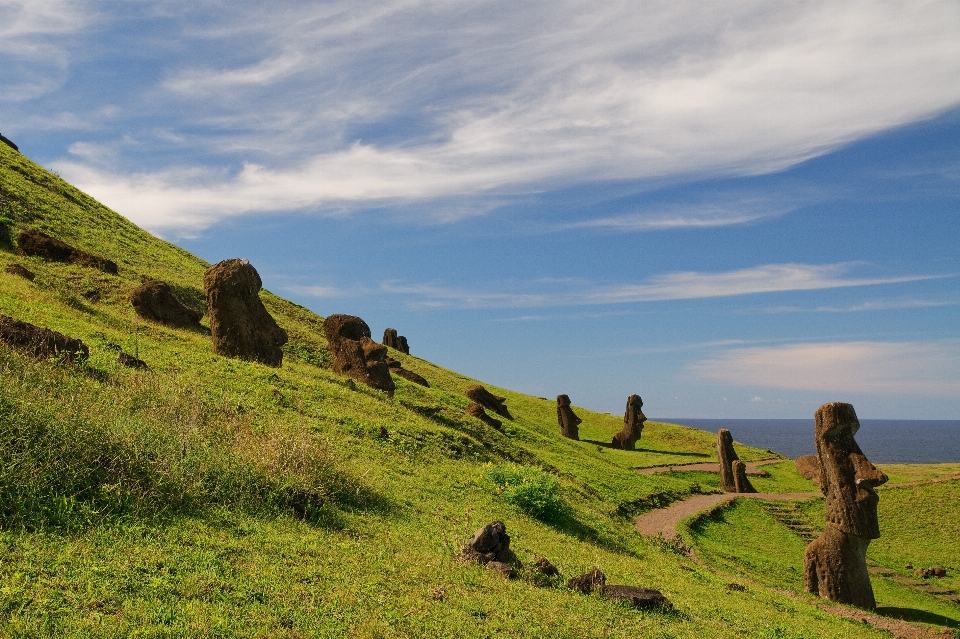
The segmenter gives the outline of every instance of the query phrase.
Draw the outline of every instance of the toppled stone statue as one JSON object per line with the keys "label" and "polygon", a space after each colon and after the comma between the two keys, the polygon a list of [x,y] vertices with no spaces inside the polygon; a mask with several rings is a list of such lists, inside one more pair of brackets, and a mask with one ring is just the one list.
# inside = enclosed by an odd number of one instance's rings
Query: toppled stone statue
{"label": "toppled stone statue", "polygon": [[626,585],[611,585],[603,585],[601,592],[602,598],[623,601],[635,608],[642,609],[655,608],[672,609],[672,603],[658,590]]}
{"label": "toppled stone statue", "polygon": [[821,487],[819,460],[817,455],[805,455],[795,459],[795,467],[799,474],[804,478],[812,481],[817,487]]}
{"label": "toppled stone statue", "polygon": [[757,491],[748,480],[746,472],[746,465],[738,459],[732,462],[732,470],[734,478],[735,492],[740,493],[756,493]]}
{"label": "toppled stone statue", "polygon": [[410,350],[406,336],[399,335],[398,338],[398,349],[405,354],[410,355]]}
{"label": "toppled stone statue", "polygon": [[597,568],[594,569],[580,576],[568,580],[567,585],[568,588],[582,594],[589,594],[596,590],[603,590],[606,580],[605,574]]}
{"label": "toppled stone statue", "polygon": [[720,471],[721,487],[724,492],[733,493],[738,492],[735,481],[732,464],[739,459],[734,449],[732,436],[727,428],[718,430],[718,455]]}
{"label": "toppled stone statue", "polygon": [[578,426],[583,422],[572,410],[570,399],[566,394],[557,395],[557,412],[558,420],[562,436],[575,440],[579,440]]}
{"label": "toppled stone statue", "polygon": [[823,534],[808,545],[804,557],[805,590],[829,600],[871,610],[877,608],[866,563],[866,553],[870,540],[880,537],[877,507],[879,499],[874,489],[887,481],[887,476],[870,463],[853,438],[860,426],[853,405],[836,402],[822,405],[815,414],[815,440],[820,466],[821,489],[826,499],[826,525]]}
{"label": "toppled stone statue", "polygon": [[74,263],[98,269],[106,273],[117,274],[118,270],[117,264],[105,258],[88,253],[38,231],[24,229],[18,234],[17,241],[18,248],[26,255],[33,256],[38,256],[51,261]]}
{"label": "toppled stone statue", "polygon": [[625,450],[635,450],[636,441],[640,439],[646,418],[641,409],[643,404],[642,399],[637,395],[631,395],[628,397],[624,419],[624,425],[621,431],[614,436],[612,440],[613,447]]}
{"label": "toppled stone statue", "polygon": [[45,359],[55,357],[62,361],[70,362],[89,358],[89,348],[80,340],[72,338],[46,328],[42,328],[10,317],[0,315],[0,340],[34,357]]}
{"label": "toppled stone statue", "polygon": [[386,362],[387,347],[372,341],[369,326],[359,317],[341,314],[335,314],[327,317],[324,322],[324,330],[332,362],[332,367],[335,373],[352,378],[370,387],[384,391],[393,396],[395,385]]}
{"label": "toppled stone statue", "polygon": [[396,350],[400,350],[397,330],[392,328],[387,328],[384,332],[382,342],[383,345]]}
{"label": "toppled stone statue", "polygon": [[34,281],[35,277],[35,274],[19,264],[14,263],[8,265],[5,270],[8,273],[22,277],[30,281]]}
{"label": "toppled stone statue", "polygon": [[506,398],[494,395],[488,391],[481,385],[475,385],[467,388],[465,394],[470,400],[508,419],[513,419],[505,403]]}
{"label": "toppled stone statue", "polygon": [[520,567],[520,562],[510,547],[510,538],[502,521],[495,521],[487,524],[475,532],[471,539],[463,549],[461,555],[464,559],[477,561],[495,570],[508,578],[515,576],[514,567]]}
{"label": "toppled stone statue", "polygon": [[281,366],[283,354],[280,347],[287,342],[287,335],[265,308],[259,296],[262,285],[261,277],[247,260],[229,259],[209,267],[204,274],[204,285],[214,352],[222,356],[233,357],[277,367]]}
{"label": "toppled stone statue", "polygon": [[399,376],[407,380],[425,387],[430,387],[429,382],[423,377],[417,373],[408,369],[400,368],[393,368],[390,372]]}
{"label": "toppled stone statue", "polygon": [[149,280],[142,283],[131,295],[131,302],[138,316],[153,321],[175,328],[193,328],[198,327],[203,314],[198,310],[190,308],[181,303],[173,294],[171,287],[165,282],[158,280]]}
{"label": "toppled stone statue", "polygon": [[498,430],[502,430],[503,423],[500,421],[487,414],[482,406],[476,403],[472,403],[467,406],[465,413],[484,422],[488,425]]}

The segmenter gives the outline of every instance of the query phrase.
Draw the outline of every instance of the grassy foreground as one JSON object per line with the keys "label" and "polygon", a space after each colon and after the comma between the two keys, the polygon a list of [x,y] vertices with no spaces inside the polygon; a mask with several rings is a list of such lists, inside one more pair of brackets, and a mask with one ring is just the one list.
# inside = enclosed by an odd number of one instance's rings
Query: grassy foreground
{"label": "grassy foreground", "polygon": [[[15,245],[0,246],[0,313],[82,339],[91,349],[89,361],[71,366],[35,361],[0,344],[0,633],[15,637],[706,637],[881,637],[885,633],[820,610],[814,601],[799,601],[772,589],[728,590],[729,577],[698,565],[669,545],[637,536],[632,527],[633,516],[693,494],[715,491],[715,479],[704,473],[636,474],[634,468],[716,459],[714,434],[679,426],[648,422],[637,452],[608,447],[623,418],[580,410],[582,442],[559,437],[554,402],[501,389],[515,418],[498,431],[466,415],[463,390],[476,381],[398,351],[390,355],[431,382],[427,389],[398,378],[395,397],[348,384],[328,369],[320,316],[264,291],[263,302],[291,337],[281,369],[214,356],[208,330],[176,330],[136,320],[128,295],[145,277],[167,280],[184,303],[201,307],[204,261],[149,234],[10,149],[0,144],[0,221],[15,229],[35,228],[119,264],[119,275],[17,255]],[[525,568],[515,581],[506,581],[481,566],[457,562],[456,553],[474,529],[493,519],[503,519]],[[660,589],[674,603],[674,611],[641,612],[565,589],[563,582],[598,565],[611,581]],[[775,464],[764,490],[787,492],[809,486],[785,465]],[[322,496],[324,504],[297,518],[290,503],[291,490]],[[139,355],[152,369],[134,372],[115,363],[119,349]],[[560,579],[547,579],[530,568],[537,556],[547,556],[562,572]],[[32,282],[4,271],[15,262],[37,274]],[[737,445],[743,460],[764,459],[770,453]]]}

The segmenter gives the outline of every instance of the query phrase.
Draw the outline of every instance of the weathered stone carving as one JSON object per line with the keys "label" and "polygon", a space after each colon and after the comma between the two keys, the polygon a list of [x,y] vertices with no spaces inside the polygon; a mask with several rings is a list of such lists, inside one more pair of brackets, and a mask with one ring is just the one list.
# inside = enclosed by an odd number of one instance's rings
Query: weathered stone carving
{"label": "weathered stone carving", "polygon": [[510,538],[502,521],[495,521],[487,524],[475,532],[471,539],[463,549],[461,555],[464,559],[477,561],[488,566],[508,578],[515,575],[513,568],[520,566],[520,562],[510,547]]}
{"label": "weathered stone carving", "polygon": [[597,568],[594,569],[578,577],[572,578],[566,583],[568,588],[582,594],[589,594],[596,590],[603,590],[606,580],[605,574]]}
{"label": "weathered stone carving", "polygon": [[400,335],[398,338],[398,349],[405,354],[409,355],[410,351],[407,339],[405,336]]}
{"label": "weathered stone carving", "polygon": [[481,385],[474,385],[466,389],[465,394],[470,400],[508,419],[513,419],[508,409],[504,404],[506,398],[494,395],[488,391]]}
{"label": "weathered stone carving", "polygon": [[815,440],[819,458],[821,489],[826,499],[826,525],[823,534],[806,548],[804,559],[805,589],[826,599],[871,610],[876,606],[866,562],[866,553],[870,540],[880,537],[877,507],[879,499],[874,489],[887,481],[887,476],[870,463],[853,438],[860,426],[853,405],[837,402],[822,405],[815,414]]}
{"label": "weathered stone carving", "polygon": [[613,437],[612,442],[613,447],[625,450],[635,450],[635,442],[641,438],[643,427],[646,418],[641,409],[643,404],[642,399],[637,395],[631,395],[628,397],[625,412],[623,429]]}
{"label": "weathered stone carving", "polygon": [[214,352],[220,355],[259,362],[269,366],[279,367],[283,361],[281,346],[287,342],[287,335],[265,308],[259,296],[262,285],[261,277],[247,260],[229,259],[209,267],[204,274],[204,286],[210,322]]}
{"label": "weathered stone carving", "polygon": [[482,406],[476,403],[472,403],[467,406],[465,413],[484,422],[488,425],[498,430],[502,430],[503,423],[500,421],[487,414]]}
{"label": "weathered stone carving", "polygon": [[387,347],[373,341],[368,325],[359,317],[340,314],[335,314],[327,317],[324,322],[324,331],[327,339],[334,372],[354,379],[373,388],[387,392],[391,397],[395,390],[395,385],[386,362]]}
{"label": "weathered stone carving", "polygon": [[175,328],[193,328],[198,327],[203,314],[199,311],[188,307],[181,303],[173,294],[171,287],[165,282],[158,280],[149,280],[142,283],[131,295],[131,303],[139,317],[153,321]]}
{"label": "weathered stone carving", "polygon": [[95,268],[110,274],[118,274],[118,267],[113,261],[88,253],[38,231],[30,230],[23,230],[18,234],[17,241],[18,248],[26,255],[42,257],[47,260],[74,263]]}
{"label": "weathered stone carving", "polygon": [[40,327],[9,317],[0,315],[0,339],[8,344],[37,358],[48,358],[55,357],[62,361],[72,362],[76,360],[86,359],[89,355],[89,349],[81,340],[75,339],[49,329]]}
{"label": "weathered stone carving", "polygon": [[748,480],[746,472],[746,465],[738,459],[732,462],[732,468],[735,486],[735,492],[740,493],[756,493],[756,490]]}
{"label": "weathered stone carving", "polygon": [[583,421],[572,411],[569,397],[565,394],[557,395],[557,411],[558,421],[562,436],[579,441],[578,425]]}
{"label": "weathered stone carving", "polygon": [[400,367],[395,368],[390,368],[390,372],[399,376],[407,380],[425,387],[430,387],[429,382],[423,377],[417,373],[408,369]]}
{"label": "weathered stone carving", "polygon": [[805,455],[795,459],[795,467],[799,474],[806,479],[811,480],[817,487],[821,487],[820,478],[820,469],[818,455]]}
{"label": "weathered stone carving", "polygon": [[382,342],[383,345],[400,351],[399,344],[398,334],[395,328],[388,328],[384,332]]}
{"label": "weathered stone carving", "polygon": [[655,608],[672,609],[673,605],[660,591],[635,586],[610,584],[602,586],[601,596],[606,599],[622,601],[627,603],[634,608],[643,609]]}
{"label": "weathered stone carving", "polygon": [[733,447],[733,439],[728,429],[720,429],[718,432],[718,455],[720,470],[721,487],[724,492],[735,493],[737,490],[733,471],[732,462],[739,459]]}

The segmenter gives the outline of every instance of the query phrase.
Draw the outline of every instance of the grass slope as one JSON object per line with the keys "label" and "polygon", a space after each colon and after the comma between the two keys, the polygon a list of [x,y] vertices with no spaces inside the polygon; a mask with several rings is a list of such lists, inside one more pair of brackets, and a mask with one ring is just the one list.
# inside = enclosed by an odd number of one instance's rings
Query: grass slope
{"label": "grass slope", "polygon": [[[263,302],[291,337],[279,370],[213,355],[208,330],[175,330],[137,320],[127,299],[144,277],[167,280],[186,304],[201,305],[204,261],[143,231],[14,151],[0,144],[0,217],[15,229],[36,228],[119,264],[119,275],[17,255],[14,246],[0,247],[0,313],[83,339],[91,348],[90,360],[74,367],[32,361],[0,344],[0,626],[5,636],[282,637],[520,637],[875,637],[883,634],[768,590],[731,593],[724,577],[696,566],[668,545],[641,538],[631,529],[634,514],[714,487],[699,473],[636,474],[633,468],[716,459],[713,433],[649,422],[636,452],[616,451],[607,445],[622,419],[580,409],[582,442],[559,437],[554,402],[501,389],[515,417],[499,432],[465,415],[463,390],[475,381],[413,356],[390,353],[432,383],[428,389],[398,379],[395,397],[347,384],[327,368],[320,316],[264,291]],[[599,565],[613,582],[659,588],[676,605],[673,612],[638,612],[594,596],[580,596],[526,567],[517,581],[506,581],[480,566],[456,562],[455,553],[474,529],[495,518],[505,520],[518,556],[528,567],[536,556],[548,556],[568,579]],[[489,479],[491,468],[514,470],[556,486],[557,510],[540,519]],[[291,488],[323,495],[326,503],[300,520],[293,516],[288,497]],[[140,373],[116,365],[117,348],[137,353],[152,369]],[[767,489],[790,488],[798,479],[778,470]],[[37,274],[33,283],[4,271],[15,262]],[[761,459],[769,453],[739,446],[742,459]]]}

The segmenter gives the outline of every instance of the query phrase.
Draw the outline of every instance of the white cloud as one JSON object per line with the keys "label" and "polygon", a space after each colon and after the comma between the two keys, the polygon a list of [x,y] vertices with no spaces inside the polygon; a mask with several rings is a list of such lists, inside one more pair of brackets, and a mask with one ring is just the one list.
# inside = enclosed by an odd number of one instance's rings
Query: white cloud
{"label": "white cloud", "polygon": [[[181,35],[186,60],[197,58],[199,44],[217,43],[223,52],[213,64],[174,62],[154,97],[167,116],[176,111],[180,128],[192,130],[183,148],[218,154],[241,170],[196,172],[190,165],[145,173],[124,168],[111,171],[62,162],[58,169],[87,191],[150,228],[201,228],[222,217],[247,213],[484,193],[531,192],[560,184],[695,174],[750,174],[776,170],[883,129],[930,116],[960,103],[960,10],[953,0],[819,1],[789,4],[749,0],[719,5],[697,3],[545,2],[407,2],[241,5],[229,13],[207,9],[206,22]],[[756,219],[757,211],[730,210],[696,216],[607,218],[594,225],[636,229],[733,223]]]}
{"label": "white cloud", "polygon": [[960,398],[960,340],[944,340],[928,342],[871,342],[806,343],[769,347],[756,347],[732,349],[691,365],[689,369],[698,376],[727,384],[837,393],[853,393]]}

